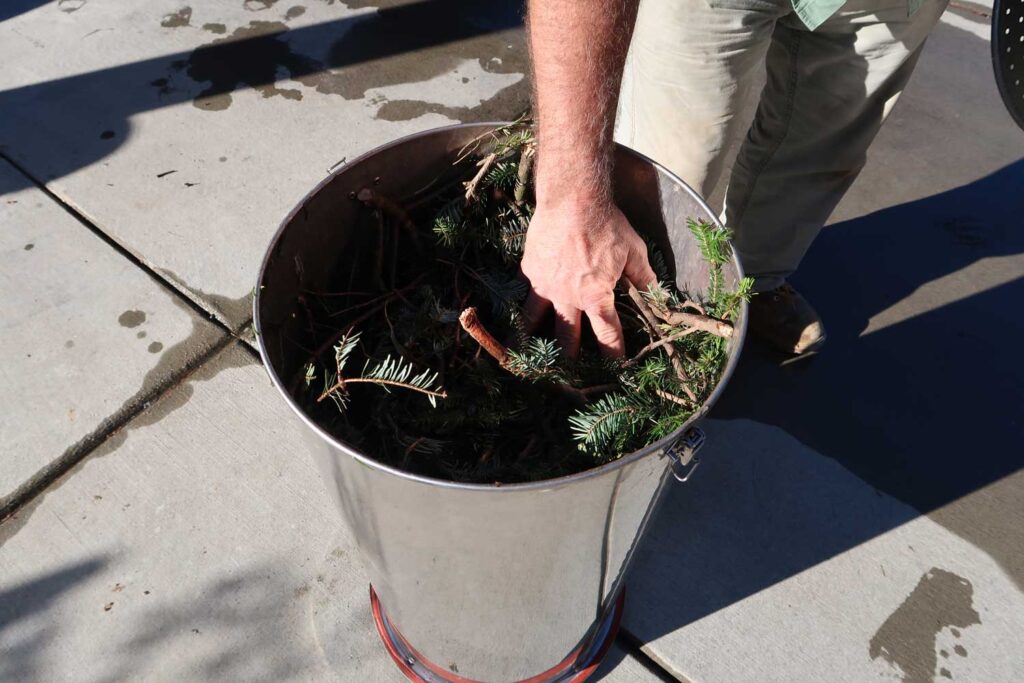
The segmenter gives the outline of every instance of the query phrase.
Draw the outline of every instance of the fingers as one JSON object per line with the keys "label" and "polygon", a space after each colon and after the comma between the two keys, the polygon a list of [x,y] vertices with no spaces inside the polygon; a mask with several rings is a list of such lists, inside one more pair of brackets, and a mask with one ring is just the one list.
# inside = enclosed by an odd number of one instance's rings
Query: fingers
{"label": "fingers", "polygon": [[623,356],[625,352],[623,333],[620,320],[614,305],[614,295],[610,295],[606,301],[595,307],[588,308],[586,312],[599,347],[603,355],[607,357],[618,358]]}
{"label": "fingers", "polygon": [[532,334],[540,322],[547,310],[552,305],[549,300],[539,295],[531,289],[523,305],[524,323],[526,334]]}
{"label": "fingers", "polygon": [[638,248],[631,248],[624,269],[624,275],[637,289],[643,291],[650,285],[657,282],[657,277],[649,263],[646,247],[642,245]]}
{"label": "fingers", "polygon": [[581,334],[581,310],[571,305],[554,302],[553,304],[555,315],[555,336],[564,354],[571,358],[576,356],[579,350]]}

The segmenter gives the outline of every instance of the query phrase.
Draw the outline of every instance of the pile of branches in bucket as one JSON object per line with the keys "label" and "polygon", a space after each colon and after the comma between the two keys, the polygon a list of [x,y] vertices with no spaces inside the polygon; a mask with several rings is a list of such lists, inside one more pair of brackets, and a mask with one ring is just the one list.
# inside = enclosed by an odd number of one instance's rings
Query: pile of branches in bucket
{"label": "pile of branches in bucket", "polygon": [[652,246],[648,257],[662,282],[642,292],[629,285],[615,294],[628,350],[623,359],[607,359],[585,342],[577,358],[567,358],[552,339],[527,334],[522,307],[529,288],[518,272],[533,207],[530,174],[536,146],[530,125],[521,122],[498,130],[464,150],[444,188],[406,208],[368,188],[356,194],[376,231],[356,249],[349,282],[369,284],[358,291],[304,293],[302,302],[311,325],[334,327],[332,359],[307,363],[296,391],[300,403],[322,426],[358,450],[387,464],[420,474],[463,482],[504,483],[538,480],[585,470],[642,447],[674,432],[700,407],[720,378],[736,312],[751,293],[747,279],[731,292],[723,285],[722,267],[730,256],[728,232],[706,222],[689,222],[711,276],[702,301],[691,299],[671,282],[662,254]]}

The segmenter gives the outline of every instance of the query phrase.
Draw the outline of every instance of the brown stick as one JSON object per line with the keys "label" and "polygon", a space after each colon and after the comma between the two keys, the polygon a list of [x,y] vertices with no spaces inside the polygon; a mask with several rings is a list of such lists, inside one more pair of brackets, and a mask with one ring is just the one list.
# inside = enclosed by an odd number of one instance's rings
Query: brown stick
{"label": "brown stick", "polygon": [[656,311],[666,324],[673,326],[683,325],[718,336],[725,338],[731,338],[733,331],[733,327],[730,323],[708,316],[680,311]]}
{"label": "brown stick", "polygon": [[688,406],[692,405],[691,403],[680,397],[660,389],[655,389],[655,394],[662,398],[681,405]]}
{"label": "brown stick", "polygon": [[516,208],[518,217],[518,209],[524,202],[534,155],[534,150],[532,146],[524,146],[521,152],[516,182],[514,192],[514,202],[513,206]]}
{"label": "brown stick", "polygon": [[475,307],[467,307],[460,315],[459,320],[463,329],[490,355],[506,370],[509,361],[507,348],[488,331],[479,320]]}
{"label": "brown stick", "polygon": [[624,367],[629,367],[636,364],[641,358],[652,351],[698,331],[696,328],[688,328],[688,329],[677,332],[662,338],[649,344],[641,349],[634,357],[624,362]]}
{"label": "brown stick", "polygon": [[397,221],[415,240],[418,237],[416,225],[405,210],[387,197],[379,194],[368,188],[364,188],[357,193],[357,199],[370,207],[378,209],[387,214]]}
{"label": "brown stick", "polygon": [[476,175],[469,181],[464,184],[466,189],[465,196],[466,203],[469,203],[474,198],[477,187],[496,160],[498,155],[491,153],[481,159],[477,164],[480,168]]}

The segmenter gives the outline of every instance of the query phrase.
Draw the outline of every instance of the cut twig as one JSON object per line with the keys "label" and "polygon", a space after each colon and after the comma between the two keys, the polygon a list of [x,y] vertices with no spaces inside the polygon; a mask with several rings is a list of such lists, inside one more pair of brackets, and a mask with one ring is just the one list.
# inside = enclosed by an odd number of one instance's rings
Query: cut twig
{"label": "cut twig", "polygon": [[535,152],[533,146],[528,145],[523,147],[520,157],[514,193],[514,206],[517,213],[517,218],[520,214],[518,210],[524,203],[529,180],[529,176]]}
{"label": "cut twig", "polygon": [[693,403],[671,393],[660,389],[655,389],[655,394],[662,398],[678,404],[689,407]]}
{"label": "cut twig", "polygon": [[476,189],[497,158],[497,154],[490,153],[478,162],[479,170],[475,176],[469,181],[463,184],[466,189],[465,196],[465,200],[467,204],[475,198]]}
{"label": "cut twig", "polygon": [[507,348],[488,331],[479,320],[475,307],[468,307],[460,313],[459,321],[463,329],[490,355],[498,362],[501,367],[508,369],[509,358]]}
{"label": "cut twig", "polygon": [[418,237],[418,232],[415,224],[410,217],[406,210],[387,197],[376,192],[369,188],[364,188],[357,193],[356,198],[368,206],[380,210],[388,215],[398,222],[406,232],[408,232],[415,241]]}

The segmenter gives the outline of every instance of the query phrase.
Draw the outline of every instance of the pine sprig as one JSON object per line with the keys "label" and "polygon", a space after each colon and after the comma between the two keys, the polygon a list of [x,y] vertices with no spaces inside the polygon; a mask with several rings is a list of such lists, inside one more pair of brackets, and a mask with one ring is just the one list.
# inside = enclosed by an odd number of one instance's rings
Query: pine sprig
{"label": "pine sprig", "polygon": [[580,450],[592,453],[598,453],[606,449],[625,432],[631,430],[637,422],[635,418],[640,408],[628,395],[619,393],[608,395],[575,412],[568,420],[574,437],[579,443]]}

